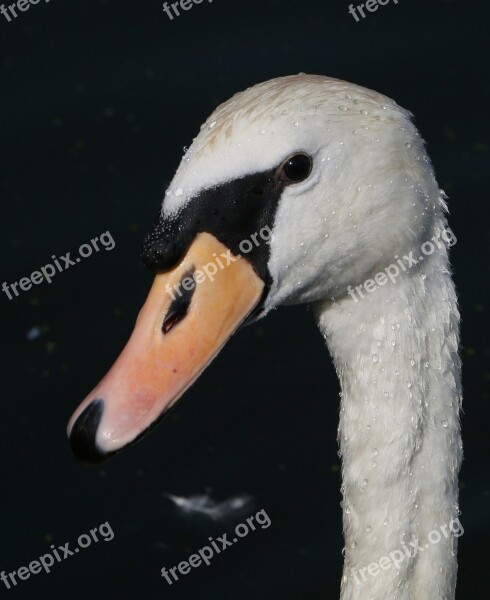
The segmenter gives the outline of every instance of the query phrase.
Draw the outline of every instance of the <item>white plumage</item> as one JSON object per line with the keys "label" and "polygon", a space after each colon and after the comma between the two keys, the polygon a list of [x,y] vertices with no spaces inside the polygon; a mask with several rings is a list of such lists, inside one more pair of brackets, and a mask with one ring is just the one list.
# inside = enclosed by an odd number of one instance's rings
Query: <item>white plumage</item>
{"label": "white plumage", "polygon": [[[457,568],[456,541],[462,530],[459,520],[457,479],[462,455],[459,420],[461,399],[458,308],[446,248],[456,240],[447,232],[445,196],[439,189],[423,143],[408,114],[391,99],[356,85],[319,76],[301,75],[271,80],[234,96],[211,115],[181,162],[163,204],[161,218],[145,243],[145,262],[158,272],[129,342],[110,371],[77,408],[67,427],[73,451],[82,460],[98,463],[139,438],[167,412],[212,360],[245,318],[261,315],[282,304],[312,303],[342,386],[338,437],[341,451],[345,563],[341,586],[341,600],[454,600]],[[235,256],[206,278],[207,261],[241,251],[240,235],[254,239],[250,227],[267,228],[269,248],[240,260]],[[189,292],[178,300],[171,291],[182,285]]]}
{"label": "white plumage", "polygon": [[[456,573],[456,540],[448,525],[457,517],[457,479],[462,453],[459,422],[461,392],[458,347],[459,314],[445,246],[439,243],[436,251],[421,255],[423,244],[439,237],[446,226],[444,194],[438,188],[423,142],[406,111],[389,98],[355,85],[319,76],[301,75],[267,81],[233,97],[210,116],[180,165],[163,204],[164,215],[173,215],[200,191],[250,173],[266,171],[300,150],[314,157],[313,173],[302,183],[285,188],[274,222],[268,267],[273,279],[263,314],[283,303],[312,303],[342,385],[339,438],[342,457],[345,564],[341,588],[342,600],[451,600],[454,596]],[[347,288],[359,286],[409,253],[422,259],[397,277],[359,299],[347,294]],[[405,556],[398,566],[367,571],[367,567],[417,539],[420,549],[416,556]],[[429,542],[430,531],[444,527],[450,532],[436,543]]]}

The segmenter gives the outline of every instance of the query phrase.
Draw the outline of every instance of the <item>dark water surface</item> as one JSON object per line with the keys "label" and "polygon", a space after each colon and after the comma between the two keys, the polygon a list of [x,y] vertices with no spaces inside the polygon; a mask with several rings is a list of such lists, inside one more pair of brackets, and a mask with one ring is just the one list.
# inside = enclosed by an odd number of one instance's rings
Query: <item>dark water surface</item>
{"label": "dark water surface", "polygon": [[[170,21],[159,2],[42,0],[10,22],[0,14],[0,195],[1,199],[0,282],[13,282],[108,230],[117,244],[111,252],[102,250],[11,301],[1,293],[1,387],[0,570],[13,571],[51,550],[108,521],[116,537],[111,541],[101,541],[9,590],[0,582],[0,596],[21,599],[113,599],[313,600],[338,597],[342,558],[339,458],[336,441],[339,384],[311,312],[303,308],[284,308],[236,336],[167,419],[152,435],[100,468],[81,467],[71,455],[65,436],[65,425],[74,408],[111,365],[129,335],[153,277],[139,263],[139,249],[183,152],[213,108],[238,90],[276,76],[301,72],[327,74],[380,90],[414,112],[442,186],[450,197],[450,224],[459,239],[451,254],[463,317],[465,460],[461,478],[461,519],[466,533],[460,538],[458,599],[487,598],[490,481],[488,468],[489,410],[488,274],[489,156],[488,3],[462,0],[389,3],[358,23],[348,12],[349,1],[206,1]],[[252,533],[206,566],[198,568],[170,587],[160,575],[160,568],[173,566],[259,509],[265,509],[273,525]],[[218,521],[201,513],[188,516],[178,498],[207,495],[218,503],[237,496],[245,504]]]}

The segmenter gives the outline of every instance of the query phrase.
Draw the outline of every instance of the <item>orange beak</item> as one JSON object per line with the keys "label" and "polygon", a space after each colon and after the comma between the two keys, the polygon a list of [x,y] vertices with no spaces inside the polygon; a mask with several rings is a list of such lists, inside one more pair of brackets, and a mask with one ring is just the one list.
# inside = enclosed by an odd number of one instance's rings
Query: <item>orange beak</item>
{"label": "orange beak", "polygon": [[193,383],[217,354],[226,342],[258,304],[264,289],[264,284],[246,260],[232,255],[228,249],[209,233],[199,233],[181,263],[173,270],[156,276],[148,297],[140,312],[133,333],[118,359],[107,374],[75,411],[68,424],[68,433],[73,451],[81,461],[98,464],[140,437],[156,424]]}

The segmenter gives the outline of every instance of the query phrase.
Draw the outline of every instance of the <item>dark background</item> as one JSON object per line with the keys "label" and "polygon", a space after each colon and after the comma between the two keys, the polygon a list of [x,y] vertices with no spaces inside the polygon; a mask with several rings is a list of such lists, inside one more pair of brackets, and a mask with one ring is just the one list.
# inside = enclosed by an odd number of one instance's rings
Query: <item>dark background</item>
{"label": "dark background", "polygon": [[[75,544],[77,537],[108,519],[116,535],[112,542],[99,543],[7,591],[0,582],[0,594],[19,599],[116,599],[312,600],[338,597],[342,558],[339,462],[336,441],[339,384],[311,313],[303,307],[282,309],[236,336],[167,419],[153,434],[100,468],[84,468],[72,458],[65,436],[66,422],[75,407],[112,364],[129,334],[153,277],[139,264],[139,248],[183,153],[212,109],[235,92],[268,78],[305,71],[346,79],[385,93],[413,112],[428,147],[440,184],[450,196],[450,224],[459,241],[451,252],[463,319],[465,461],[461,478],[461,519],[466,533],[460,538],[458,599],[488,598],[489,473],[487,464],[489,427],[489,343],[483,327],[488,323],[488,113],[488,2],[404,0],[386,5],[357,24],[348,12],[348,0],[205,1],[171,22],[158,1],[42,1],[9,24],[0,14],[0,194],[2,211],[0,245],[1,281],[15,282],[38,268],[108,230],[117,242],[113,252],[100,252],[11,302],[1,293],[1,378],[0,431],[1,455],[0,570],[13,571],[49,551],[49,545]],[[206,567],[197,568],[170,588],[160,576],[161,566],[171,567],[260,508],[270,515],[272,527],[251,534]],[[185,516],[164,495],[210,494],[217,502],[244,493],[254,497],[253,507],[213,524],[209,519]]]}

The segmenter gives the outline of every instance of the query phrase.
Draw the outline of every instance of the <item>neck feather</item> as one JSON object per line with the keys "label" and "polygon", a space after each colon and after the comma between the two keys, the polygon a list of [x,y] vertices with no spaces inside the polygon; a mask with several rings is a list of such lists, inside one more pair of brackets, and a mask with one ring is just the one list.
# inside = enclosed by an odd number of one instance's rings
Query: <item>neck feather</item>
{"label": "neck feather", "polygon": [[342,462],[343,519],[345,542],[345,562],[342,583],[342,599],[413,600],[453,599],[456,579],[456,539],[460,534],[457,479],[462,454],[459,421],[461,392],[458,350],[459,318],[454,288],[448,269],[446,249],[424,259],[418,267],[400,275],[395,283],[389,283],[363,298],[347,296],[339,301],[318,303],[316,310],[320,329],[325,337],[341,383],[342,394],[340,411],[339,440]]}

